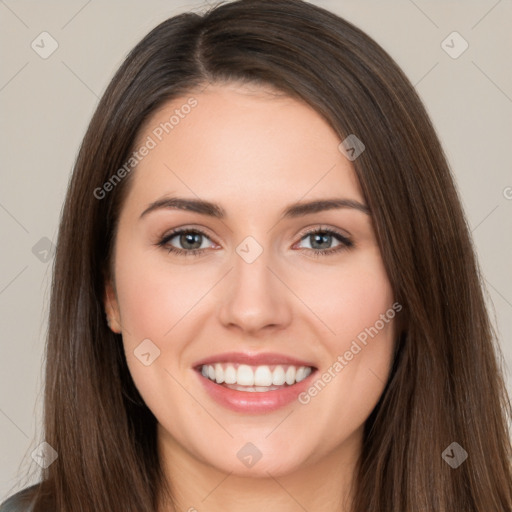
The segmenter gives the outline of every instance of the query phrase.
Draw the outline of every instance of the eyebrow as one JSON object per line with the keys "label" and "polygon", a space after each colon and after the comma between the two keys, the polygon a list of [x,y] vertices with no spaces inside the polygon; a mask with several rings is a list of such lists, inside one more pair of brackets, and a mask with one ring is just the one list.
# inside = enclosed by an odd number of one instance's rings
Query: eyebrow
{"label": "eyebrow", "polygon": [[[326,198],[326,199],[295,203],[287,207],[282,213],[281,218],[296,218],[323,211],[346,208],[356,210],[370,216],[370,210],[367,205],[355,200],[340,198]],[[220,219],[226,218],[226,211],[219,205],[205,200],[174,197],[164,197],[153,202],[144,210],[140,216],[142,218],[151,212],[162,209],[173,209],[190,211]]]}

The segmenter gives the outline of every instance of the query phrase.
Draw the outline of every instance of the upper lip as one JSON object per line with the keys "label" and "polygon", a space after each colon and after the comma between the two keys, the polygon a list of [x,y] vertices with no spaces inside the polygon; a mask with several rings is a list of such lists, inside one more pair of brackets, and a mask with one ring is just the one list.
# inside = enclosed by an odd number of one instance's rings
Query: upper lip
{"label": "upper lip", "polygon": [[218,354],[200,360],[194,364],[194,368],[199,368],[204,365],[227,362],[251,365],[252,366],[286,364],[296,366],[302,366],[315,368],[315,366],[310,362],[292,357],[287,355],[276,353],[255,353],[229,352]]}

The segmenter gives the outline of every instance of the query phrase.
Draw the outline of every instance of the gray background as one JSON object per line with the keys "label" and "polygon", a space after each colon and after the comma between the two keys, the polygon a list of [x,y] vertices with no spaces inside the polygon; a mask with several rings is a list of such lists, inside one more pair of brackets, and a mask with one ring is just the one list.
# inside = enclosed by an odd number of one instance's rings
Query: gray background
{"label": "gray background", "polygon": [[[47,247],[56,240],[58,221],[71,169],[84,133],[99,98],[124,56],[147,32],[163,20],[185,10],[201,11],[207,3],[177,1],[28,1],[0,0],[0,29],[1,57],[0,80],[0,153],[1,157],[0,222],[2,241],[0,276],[1,353],[0,364],[0,418],[1,438],[0,498],[36,480],[38,467],[30,455],[41,441],[42,363],[52,259]],[[312,2],[329,9],[356,24],[382,45],[405,71],[425,103],[444,146],[456,178],[485,279],[491,313],[500,336],[505,362],[512,369],[512,179],[510,149],[512,138],[512,0],[433,1],[423,0],[333,0]],[[49,36],[38,36],[46,30],[58,43],[58,49],[45,60],[31,47],[32,41],[40,53],[51,49]],[[463,41],[451,35],[456,30],[470,46],[457,58],[451,57],[463,49]],[[509,369],[506,373],[508,389],[512,392],[512,377]]]}

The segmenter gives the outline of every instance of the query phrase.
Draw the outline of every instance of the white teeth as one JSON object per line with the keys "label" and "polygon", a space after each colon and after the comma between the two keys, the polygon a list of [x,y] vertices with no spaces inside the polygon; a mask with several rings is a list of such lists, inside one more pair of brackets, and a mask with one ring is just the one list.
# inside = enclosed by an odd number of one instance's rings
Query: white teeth
{"label": "white teeth", "polygon": [[299,382],[303,380],[310,375],[311,371],[311,368],[309,367],[300,367],[297,372],[296,377],[296,381]]}
{"label": "white teeth", "polygon": [[251,367],[247,365],[239,365],[237,372],[237,384],[247,386],[254,386],[254,373]]}
{"label": "white teeth", "polygon": [[311,374],[313,368],[302,366],[299,367],[278,365],[272,368],[267,365],[262,365],[254,367],[244,364],[240,364],[235,369],[235,365],[227,363],[217,363],[214,365],[202,365],[201,372],[203,376],[219,384],[223,383],[233,389],[237,389],[241,388],[245,391],[267,391],[271,389],[277,389],[285,384],[290,386],[303,380]]}
{"label": "white teeth", "polygon": [[305,368],[303,367],[301,367],[297,370],[295,380],[296,378],[296,382],[299,382],[304,379]]}
{"label": "white teeth", "polygon": [[257,386],[268,386],[272,385],[273,381],[272,374],[268,366],[258,366],[254,374],[254,384]]}
{"label": "white teeth", "polygon": [[224,375],[224,380],[226,384],[235,384],[237,381],[237,373],[235,369],[232,365],[228,365],[225,370]]}
{"label": "white teeth", "polygon": [[296,371],[295,367],[290,366],[286,372],[285,376],[285,380],[288,385],[291,385],[295,383]]}
{"label": "white teeth", "polygon": [[265,392],[271,390],[280,389],[280,386],[269,386],[271,387],[263,386],[242,386],[234,384],[232,385],[226,385],[231,389],[233,389],[241,391],[252,392]]}
{"label": "white teeth", "polygon": [[281,366],[277,366],[274,370],[272,374],[272,384],[275,385],[282,385],[285,383],[286,379],[285,373],[283,367]]}
{"label": "white teeth", "polygon": [[224,375],[224,371],[222,367],[223,366],[218,363],[215,366],[215,379],[218,384],[223,383],[225,379]]}

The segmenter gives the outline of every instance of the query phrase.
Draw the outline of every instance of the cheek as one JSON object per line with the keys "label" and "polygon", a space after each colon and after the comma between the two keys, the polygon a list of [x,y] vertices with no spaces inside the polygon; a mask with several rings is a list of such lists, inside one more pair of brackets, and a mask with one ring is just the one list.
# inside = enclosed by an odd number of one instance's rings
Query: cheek
{"label": "cheek", "polygon": [[[187,363],[190,359],[187,355],[192,345],[189,341],[201,336],[202,323],[196,318],[204,303],[200,300],[211,290],[215,277],[206,265],[172,265],[156,248],[127,251],[119,242],[119,255],[116,260],[116,286],[120,309],[123,333],[123,345],[128,366],[133,379],[145,402],[157,417],[174,417],[173,406],[184,403],[189,414],[200,414],[190,402],[190,397],[176,381],[182,381],[184,370],[188,370]],[[158,356],[146,367],[138,357],[147,351]]]}
{"label": "cheek", "polygon": [[152,254],[134,252],[129,256],[121,256],[116,263],[116,282],[123,327],[127,334],[135,338],[152,338],[162,340],[168,335],[171,329],[185,318],[191,309],[212,286],[212,276],[205,271],[205,267],[194,265],[172,266],[165,262],[165,258],[158,257],[157,249],[151,249]]}
{"label": "cheek", "polygon": [[[146,404],[159,420],[175,416],[176,412],[175,408],[183,404],[190,415],[198,414],[189,396],[177,382],[181,380],[179,367],[188,342],[195,334],[198,328],[192,307],[211,286],[211,281],[191,266],[173,269],[155,249],[129,250],[119,242],[119,251],[116,260],[116,287],[121,315],[123,334],[123,345],[129,370],[136,386]],[[138,357],[147,352],[150,354],[149,359],[155,361],[146,366]],[[146,343],[144,351],[140,348]]]}
{"label": "cheek", "polygon": [[393,303],[393,295],[391,286],[378,250],[369,250],[338,265],[331,267],[326,272],[300,276],[295,288],[303,301],[321,321],[326,328],[325,333],[322,337],[323,344],[329,346],[330,351],[339,353],[347,350],[351,340],[355,338],[366,329],[372,327],[391,307]]}
{"label": "cheek", "polygon": [[392,290],[380,256],[375,252],[368,252],[365,257],[339,268],[329,280],[328,291],[322,294],[316,292],[310,301],[317,303],[319,315],[330,330],[322,338],[322,348],[328,355],[323,359],[321,371],[300,401],[311,412],[307,417],[333,425],[334,430],[347,433],[362,424],[366,419],[382,394],[390,371],[394,346],[394,329],[396,314]]}

